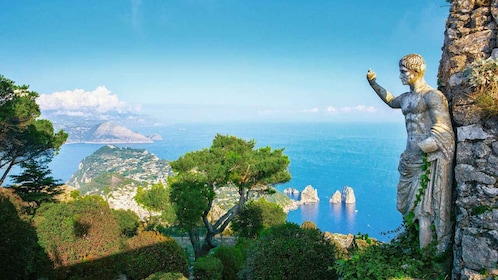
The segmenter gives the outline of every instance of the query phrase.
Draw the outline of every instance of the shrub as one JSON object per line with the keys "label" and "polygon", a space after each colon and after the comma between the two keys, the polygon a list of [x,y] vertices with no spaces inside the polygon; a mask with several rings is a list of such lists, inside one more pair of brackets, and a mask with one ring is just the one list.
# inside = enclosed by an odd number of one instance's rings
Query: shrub
{"label": "shrub", "polygon": [[112,210],[113,214],[117,220],[122,234],[128,237],[132,237],[132,236],[136,235],[137,230],[139,225],[139,218],[136,213],[130,210],[124,210],[120,209],[118,210]]}
{"label": "shrub", "polygon": [[262,233],[261,237],[255,242],[248,255],[245,274],[248,279],[336,279],[335,271],[330,269],[335,264],[335,247],[326,240],[324,234],[318,230],[314,229],[302,229],[297,224],[287,223],[288,224],[278,225],[271,228]]}
{"label": "shrub", "polygon": [[301,228],[306,229],[317,229],[317,227],[315,223],[311,221],[304,221],[301,226]]}
{"label": "shrub", "polygon": [[240,214],[232,221],[232,228],[239,233],[240,237],[255,238],[258,236],[261,231],[272,226],[286,223],[286,214],[280,206],[274,203],[268,202],[264,199],[261,199],[257,201],[252,201],[246,204]]}
{"label": "shrub", "polygon": [[131,238],[127,242],[127,251],[122,262],[123,272],[132,279],[142,279],[156,272],[177,272],[188,276],[188,267],[186,257],[183,250],[172,238],[164,236],[156,232],[149,231],[145,231]]}
{"label": "shrub", "polygon": [[2,265],[0,265],[0,274],[3,279],[28,279],[49,276],[49,272],[51,268],[51,264],[47,256],[37,242],[37,237],[35,229],[31,224],[29,216],[23,213],[27,204],[20,199],[18,195],[14,195],[10,189],[0,188],[0,251],[0,258]]}
{"label": "shrub", "polygon": [[168,272],[169,273],[161,272],[157,272],[144,279],[145,280],[188,280],[182,273],[178,273]]}
{"label": "shrub", "polygon": [[117,221],[107,203],[97,196],[88,196],[67,203],[49,204],[42,204],[36,213],[35,219],[40,244],[45,250],[54,264],[58,278],[103,279],[116,277],[115,262],[115,255],[121,251],[123,243],[121,232]]}
{"label": "shrub", "polygon": [[194,274],[196,280],[221,280],[223,272],[223,266],[222,261],[215,257],[211,255],[207,255],[196,260],[193,266],[193,270]]}
{"label": "shrub", "polygon": [[468,68],[466,70],[467,75],[469,75],[469,82],[474,90],[471,96],[479,109],[480,109],[484,117],[492,117],[498,115],[498,60],[487,58],[489,59],[479,60],[474,63]]}
{"label": "shrub", "polygon": [[451,260],[451,250],[440,256],[436,255],[436,247],[434,243],[423,249],[419,249],[418,232],[413,224],[407,227],[405,223],[405,231],[389,243],[374,243],[369,246],[357,249],[349,258],[338,260],[336,264],[336,269],[341,278],[346,279],[449,279]]}
{"label": "shrub", "polygon": [[223,266],[223,270],[222,279],[225,280],[237,280],[239,279],[237,275],[240,270],[242,269],[244,260],[243,261],[243,256],[241,250],[237,247],[233,247],[221,246],[215,250],[213,256],[217,258],[222,262]]}
{"label": "shrub", "polygon": [[249,249],[253,247],[255,242],[256,242],[256,239],[240,238],[240,236],[237,240],[235,247],[239,249],[241,251],[243,258],[243,263],[245,263],[247,259],[248,255]]}
{"label": "shrub", "polygon": [[107,203],[97,196],[89,196],[67,203],[51,204],[42,205],[37,212],[37,231],[40,239],[40,243],[55,263],[56,267],[65,266],[69,266],[78,263],[108,256],[118,253],[122,245],[121,230]]}

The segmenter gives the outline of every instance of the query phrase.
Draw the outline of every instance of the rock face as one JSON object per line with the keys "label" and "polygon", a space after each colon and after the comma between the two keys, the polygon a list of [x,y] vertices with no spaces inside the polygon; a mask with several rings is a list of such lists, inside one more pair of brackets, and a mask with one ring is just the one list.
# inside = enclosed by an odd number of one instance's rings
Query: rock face
{"label": "rock face", "polygon": [[315,203],[319,202],[318,191],[315,189],[310,185],[309,185],[305,187],[305,188],[301,193],[300,200],[300,204],[306,204]]}
{"label": "rock face", "polygon": [[342,194],[342,200],[347,204],[357,203],[356,202],[354,191],[351,187],[347,186],[346,185],[343,189]]}
{"label": "rock face", "polygon": [[342,201],[342,196],[341,194],[337,189],[335,193],[334,193],[329,201],[329,202],[334,204],[341,203]]}
{"label": "rock face", "polygon": [[485,279],[481,272],[485,271],[489,275],[497,275],[496,267],[498,262],[498,210],[497,206],[498,196],[498,117],[484,118],[470,96],[473,90],[464,71],[474,61],[491,57],[498,58],[497,32],[498,16],[498,0],[453,0],[447,22],[442,56],[439,68],[438,79],[440,83],[440,89],[448,99],[453,121],[457,134],[457,145],[455,175],[456,187],[456,199],[454,209],[456,221],[453,252],[454,258],[452,279]]}

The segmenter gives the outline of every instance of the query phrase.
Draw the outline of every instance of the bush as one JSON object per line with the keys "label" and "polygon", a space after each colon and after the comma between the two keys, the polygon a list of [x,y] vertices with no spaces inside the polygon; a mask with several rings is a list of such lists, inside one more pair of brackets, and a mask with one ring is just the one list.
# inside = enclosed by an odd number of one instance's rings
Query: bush
{"label": "bush", "polygon": [[256,239],[240,238],[240,236],[237,240],[235,247],[239,249],[241,251],[243,258],[243,263],[245,264],[248,257],[248,255],[249,249],[253,247],[256,241]]}
{"label": "bush", "polygon": [[223,266],[223,270],[222,279],[225,280],[237,280],[239,279],[237,275],[240,270],[242,269],[244,260],[243,261],[243,256],[241,250],[237,247],[231,247],[221,246],[215,250],[213,256],[217,258],[222,262]]}
{"label": "bush", "polygon": [[306,229],[317,229],[317,227],[315,223],[311,221],[304,221],[301,226],[301,228]]}
{"label": "bush", "polygon": [[[44,204],[37,210],[36,217],[37,231],[41,245],[48,254],[58,272],[58,277],[63,278],[77,276],[89,279],[94,278],[107,278],[115,276],[115,265],[113,256],[122,251],[123,241],[120,228],[117,221],[108,205],[102,198],[95,196],[87,196],[72,202],[55,204]],[[98,262],[93,262],[98,259]]]}
{"label": "bush", "polygon": [[40,239],[40,243],[45,249],[54,262],[56,266],[67,266],[81,262],[103,257],[118,253],[120,251],[122,244],[121,232],[117,221],[109,208],[107,203],[97,196],[88,196],[72,202],[66,203],[42,205],[36,215],[38,235]]}
{"label": "bush", "polygon": [[161,272],[157,272],[144,279],[145,280],[189,280],[181,273],[177,273],[167,272],[169,273]]}
{"label": "bush", "polygon": [[127,253],[123,256],[124,260],[122,261],[123,271],[126,275],[132,279],[142,279],[156,272],[177,272],[188,276],[188,267],[186,257],[182,248],[172,238],[166,237],[156,232],[149,231],[145,231],[133,237],[127,241]]}
{"label": "bush", "polygon": [[51,264],[47,256],[37,242],[37,237],[35,229],[31,224],[30,217],[24,213],[24,209],[28,206],[21,200],[18,195],[14,195],[10,189],[0,188],[0,252],[0,260],[2,264],[0,267],[0,274],[3,279],[28,279],[48,276],[51,269]]}
{"label": "bush", "polygon": [[418,232],[413,224],[407,228],[404,224],[405,231],[389,243],[374,243],[369,246],[359,248],[348,258],[337,261],[336,266],[339,275],[344,279],[445,279],[449,279],[451,263],[451,250],[440,256],[436,256],[436,247],[434,243],[423,249],[419,249]]}
{"label": "bush", "polygon": [[196,260],[193,267],[194,279],[199,280],[221,280],[223,272],[223,265],[221,261],[217,258],[211,255],[207,255]]}
{"label": "bush", "polygon": [[336,279],[336,275],[334,270],[330,269],[335,263],[335,247],[326,240],[324,234],[318,230],[314,229],[302,229],[297,224],[287,223],[288,224],[278,225],[271,228],[262,233],[261,237],[256,241],[248,254],[245,273],[248,279],[287,279],[291,280],[296,279]]}
{"label": "bush", "polygon": [[280,206],[274,203],[268,202],[264,199],[261,199],[257,201],[252,201],[246,204],[241,212],[232,222],[232,228],[239,233],[240,237],[252,238],[256,238],[261,231],[272,226],[285,223],[287,216],[286,214]]}
{"label": "bush", "polygon": [[118,210],[112,210],[113,213],[118,222],[118,224],[123,235],[130,237],[136,235],[139,224],[139,218],[136,213],[130,210],[124,210],[120,209]]}
{"label": "bush", "polygon": [[484,117],[492,117],[498,115],[498,61],[491,58],[483,60],[479,60],[474,63],[468,68],[466,69],[466,73],[469,77],[469,82],[473,89],[474,90],[471,96],[479,109],[480,109]]}

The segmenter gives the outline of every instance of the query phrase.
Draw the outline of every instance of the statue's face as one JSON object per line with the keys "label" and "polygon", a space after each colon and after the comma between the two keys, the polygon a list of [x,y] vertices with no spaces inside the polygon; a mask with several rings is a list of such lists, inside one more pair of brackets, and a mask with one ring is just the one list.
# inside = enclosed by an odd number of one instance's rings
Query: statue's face
{"label": "statue's face", "polygon": [[403,66],[402,65],[399,69],[400,71],[400,75],[399,77],[403,85],[410,85],[414,83],[417,77],[416,72],[407,68]]}

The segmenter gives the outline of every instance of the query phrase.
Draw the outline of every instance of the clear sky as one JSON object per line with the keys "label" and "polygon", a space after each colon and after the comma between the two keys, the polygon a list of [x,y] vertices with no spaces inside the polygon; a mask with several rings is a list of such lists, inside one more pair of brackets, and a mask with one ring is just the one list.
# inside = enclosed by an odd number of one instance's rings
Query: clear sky
{"label": "clear sky", "polygon": [[26,84],[41,95],[39,102],[42,108],[77,114],[80,109],[101,111],[128,110],[153,115],[167,122],[245,120],[281,121],[286,120],[300,121],[403,120],[400,112],[393,113],[370,89],[364,77],[370,67],[377,73],[378,82],[397,95],[408,89],[399,82],[398,60],[407,53],[420,53],[428,64],[426,79],[435,88],[445,25],[449,7],[444,0],[376,0],[339,1],[269,0],[51,0],[1,0],[0,19],[0,73],[18,84]]}

